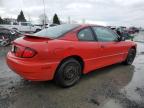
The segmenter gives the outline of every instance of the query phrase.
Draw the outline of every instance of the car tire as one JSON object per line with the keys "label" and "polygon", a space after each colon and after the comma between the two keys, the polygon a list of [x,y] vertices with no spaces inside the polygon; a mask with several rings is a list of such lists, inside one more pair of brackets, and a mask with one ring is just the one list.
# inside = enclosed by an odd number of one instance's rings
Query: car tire
{"label": "car tire", "polygon": [[80,64],[77,60],[73,59],[69,59],[67,60],[66,60],[63,62],[62,63],[58,68],[56,72],[54,80],[56,84],[57,84],[62,87],[69,87],[74,85],[80,80],[82,68]]}
{"label": "car tire", "polygon": [[136,54],[136,50],[132,48],[129,50],[126,60],[123,62],[125,65],[131,65],[133,62],[135,58]]}

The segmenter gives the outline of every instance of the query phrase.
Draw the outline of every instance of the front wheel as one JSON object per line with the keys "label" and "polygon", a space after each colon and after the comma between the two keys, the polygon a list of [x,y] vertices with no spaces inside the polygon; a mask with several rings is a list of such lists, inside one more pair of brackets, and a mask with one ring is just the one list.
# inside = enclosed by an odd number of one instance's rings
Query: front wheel
{"label": "front wheel", "polygon": [[69,87],[77,83],[79,80],[81,76],[81,71],[82,71],[80,63],[76,60],[74,59],[69,59],[67,60],[61,64],[56,73],[55,76],[54,81],[55,79],[56,84],[57,84],[63,87]]}
{"label": "front wheel", "polygon": [[135,58],[136,54],[136,50],[134,49],[130,49],[126,59],[123,63],[126,65],[131,65],[133,62]]}

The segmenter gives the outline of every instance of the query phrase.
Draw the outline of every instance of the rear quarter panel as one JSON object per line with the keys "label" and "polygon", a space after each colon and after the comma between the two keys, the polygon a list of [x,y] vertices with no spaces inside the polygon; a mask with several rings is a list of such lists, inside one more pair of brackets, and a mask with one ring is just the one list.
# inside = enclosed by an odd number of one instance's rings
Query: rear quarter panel
{"label": "rear quarter panel", "polygon": [[99,50],[98,52],[100,46],[99,45],[97,42],[86,42],[78,41],[76,34],[77,33],[71,33],[67,35],[58,40],[53,40],[48,42],[48,58],[52,63],[52,61],[55,62],[59,62],[59,63],[64,59],[71,56],[78,56],[82,58],[84,62],[84,73],[86,73],[96,68],[96,64],[97,64],[95,61],[95,57],[99,57],[99,52],[98,54]]}

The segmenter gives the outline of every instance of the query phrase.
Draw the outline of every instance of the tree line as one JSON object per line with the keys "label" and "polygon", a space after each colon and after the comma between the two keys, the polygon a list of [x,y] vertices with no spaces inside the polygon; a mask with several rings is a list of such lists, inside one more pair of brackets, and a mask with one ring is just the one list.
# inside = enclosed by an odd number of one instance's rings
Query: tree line
{"label": "tree line", "polygon": [[[17,17],[16,21],[19,22],[26,22],[27,21],[22,10],[21,10],[19,15]],[[57,14],[54,14],[53,19],[53,24],[60,24],[60,21]],[[1,18],[1,15],[0,17],[0,24],[10,24],[10,22],[8,21],[4,18],[5,19]]]}

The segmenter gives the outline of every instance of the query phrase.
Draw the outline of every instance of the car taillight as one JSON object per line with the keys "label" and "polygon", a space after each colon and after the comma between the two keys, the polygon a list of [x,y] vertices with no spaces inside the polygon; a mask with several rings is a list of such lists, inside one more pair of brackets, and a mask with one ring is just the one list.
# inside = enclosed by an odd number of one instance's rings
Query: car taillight
{"label": "car taillight", "polygon": [[21,51],[23,50],[17,47],[14,48],[15,56],[20,57],[21,57],[23,51]]}
{"label": "car taillight", "polygon": [[23,58],[30,58],[35,56],[36,55],[36,51],[32,49],[27,47],[17,46],[12,45],[12,50],[11,50],[13,54],[14,52],[15,56]]}
{"label": "car taillight", "polygon": [[29,48],[25,48],[25,49],[22,55],[23,58],[30,58],[36,55],[36,51],[32,50],[34,49]]}

